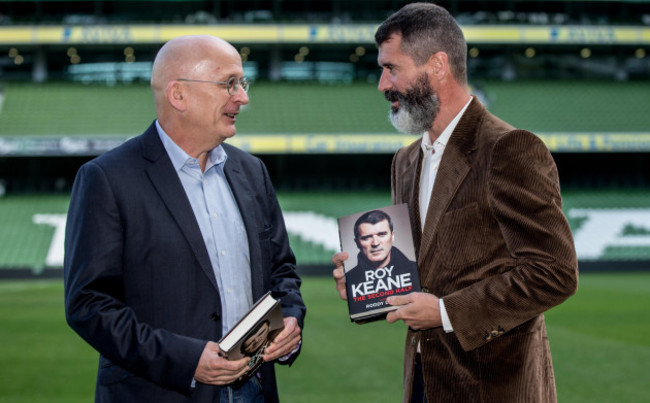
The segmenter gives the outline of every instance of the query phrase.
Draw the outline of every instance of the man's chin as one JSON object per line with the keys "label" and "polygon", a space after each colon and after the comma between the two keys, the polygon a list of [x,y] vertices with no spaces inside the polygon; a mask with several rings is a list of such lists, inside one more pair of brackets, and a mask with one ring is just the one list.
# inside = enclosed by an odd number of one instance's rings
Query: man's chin
{"label": "man's chin", "polygon": [[395,129],[401,133],[405,134],[416,135],[421,135],[427,129],[420,130],[415,128],[410,122],[405,122],[406,119],[400,118],[398,114],[394,113],[390,113],[389,117],[391,123]]}
{"label": "man's chin", "polygon": [[227,129],[222,132],[219,137],[220,137],[222,142],[226,140],[235,136],[236,132],[236,130],[234,126],[232,127]]}

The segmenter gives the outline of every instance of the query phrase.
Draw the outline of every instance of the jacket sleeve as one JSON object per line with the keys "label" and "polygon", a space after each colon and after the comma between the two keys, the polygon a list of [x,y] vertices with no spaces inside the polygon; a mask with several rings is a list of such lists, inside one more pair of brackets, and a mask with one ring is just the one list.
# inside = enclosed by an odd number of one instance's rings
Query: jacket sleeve
{"label": "jacket sleeve", "polygon": [[577,286],[577,262],[573,240],[568,223],[563,213],[557,170],[551,155],[541,140],[532,133],[518,130],[502,136],[494,145],[489,162],[486,192],[491,213],[497,224],[511,260],[493,263],[501,266],[496,275],[489,276],[445,297],[444,302],[456,335],[465,350],[471,350],[520,325],[562,302],[575,293]]}

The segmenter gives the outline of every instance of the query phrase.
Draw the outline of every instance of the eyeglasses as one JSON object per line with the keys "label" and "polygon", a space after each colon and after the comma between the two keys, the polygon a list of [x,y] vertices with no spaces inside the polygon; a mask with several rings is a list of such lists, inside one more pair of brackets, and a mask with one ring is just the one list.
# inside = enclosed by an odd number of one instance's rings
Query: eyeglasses
{"label": "eyeglasses", "polygon": [[190,82],[207,83],[221,85],[225,85],[230,96],[237,94],[239,87],[247,94],[250,84],[249,80],[245,77],[239,79],[235,76],[231,76],[227,81],[215,81],[205,80],[191,79],[179,78],[175,81]]}

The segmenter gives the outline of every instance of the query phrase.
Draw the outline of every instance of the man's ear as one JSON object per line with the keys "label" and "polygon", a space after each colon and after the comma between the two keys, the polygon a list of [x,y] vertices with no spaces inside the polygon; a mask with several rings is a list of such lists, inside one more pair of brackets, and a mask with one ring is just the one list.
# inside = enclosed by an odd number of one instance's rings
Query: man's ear
{"label": "man's ear", "polygon": [[171,81],[167,86],[166,91],[167,99],[171,106],[176,109],[180,111],[185,111],[186,107],[187,107],[185,89],[183,85],[177,81]]}
{"label": "man's ear", "polygon": [[427,62],[429,71],[432,76],[438,79],[443,79],[449,70],[448,55],[444,52],[437,52],[431,56]]}

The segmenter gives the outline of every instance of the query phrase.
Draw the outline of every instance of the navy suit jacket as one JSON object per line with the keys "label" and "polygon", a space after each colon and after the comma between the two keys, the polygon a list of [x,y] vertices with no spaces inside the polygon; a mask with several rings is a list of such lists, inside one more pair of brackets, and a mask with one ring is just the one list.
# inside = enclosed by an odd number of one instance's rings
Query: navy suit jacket
{"label": "navy suit jacket", "polygon": [[[218,287],[202,235],[186,194],[153,123],[145,133],[85,164],[79,170],[73,187],[66,228],[64,273],[66,318],[70,326],[100,354],[96,393],[96,401],[213,402],[219,399],[220,388],[197,383],[195,389],[190,386],[197,364],[207,341],[218,341],[222,336],[221,307]],[[269,290],[282,301],[283,315],[296,317],[302,329],[305,309],[299,290],[300,280],[295,271],[295,258],[290,248],[282,215],[267,171],[261,160],[227,144],[223,144],[228,157],[224,170],[245,224],[249,244],[253,299],[257,299]],[[273,364],[262,366],[262,384],[267,402],[278,401]],[[298,354],[293,354],[288,363],[293,362]]]}

